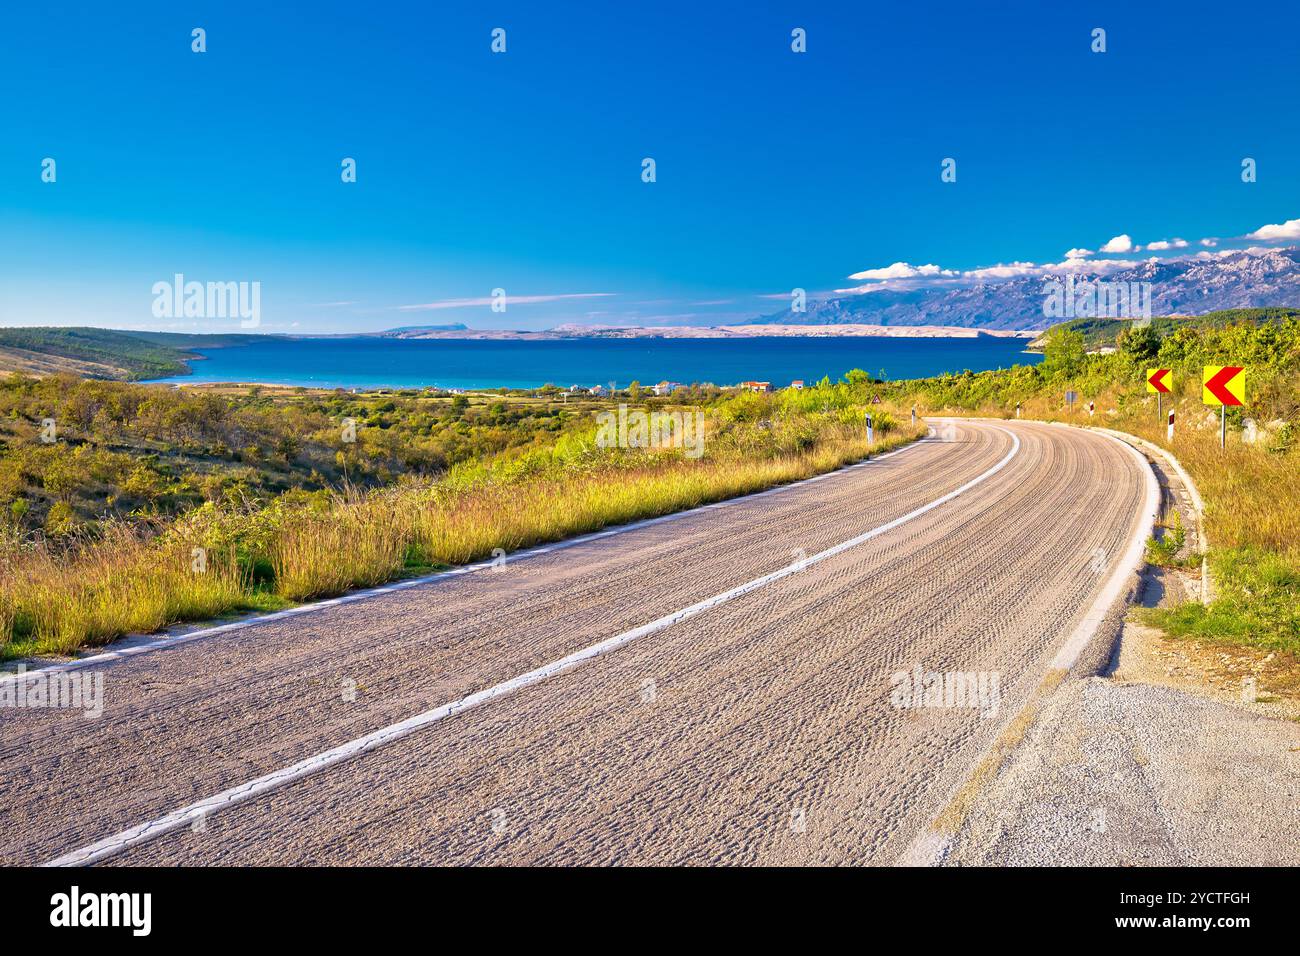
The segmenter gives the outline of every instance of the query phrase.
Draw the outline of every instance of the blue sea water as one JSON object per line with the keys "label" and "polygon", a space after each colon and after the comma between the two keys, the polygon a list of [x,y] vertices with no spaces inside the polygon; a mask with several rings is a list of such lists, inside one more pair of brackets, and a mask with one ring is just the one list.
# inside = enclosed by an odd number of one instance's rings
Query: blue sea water
{"label": "blue sea water", "polygon": [[763,337],[720,339],[577,339],[527,341],[501,340],[397,339],[373,337],[269,338],[249,344],[198,350],[205,358],[192,362],[193,374],[163,380],[178,382],[255,382],[316,387],[441,387],[446,388],[537,387],[549,383],[561,386],[617,383],[622,388],[635,379],[646,385],[665,380],[729,385],[749,379],[770,381],[779,388],[798,378],[811,383],[827,375],[835,380],[853,368],[895,380],[966,370],[977,371],[1037,362],[1041,357],[1023,352],[1028,340],[1008,338]]}

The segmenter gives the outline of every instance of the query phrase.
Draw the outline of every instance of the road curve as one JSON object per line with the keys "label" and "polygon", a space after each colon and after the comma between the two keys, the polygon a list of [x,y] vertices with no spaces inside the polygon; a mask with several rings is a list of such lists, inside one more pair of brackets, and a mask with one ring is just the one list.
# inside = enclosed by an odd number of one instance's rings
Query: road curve
{"label": "road curve", "polygon": [[[1102,435],[1026,422],[957,422],[951,436],[803,484],[714,506],[479,572],[267,622],[104,664],[105,712],[99,720],[57,710],[0,711],[0,862],[99,861],[88,849],[113,845],[101,862],[149,864],[464,863],[892,863],[936,816],[1121,570],[1120,559],[1147,522],[1145,466],[1128,448]],[[631,633],[607,653],[426,725],[181,826],[158,827],[171,815],[440,707]],[[901,673],[995,674],[998,692],[977,707],[897,707],[890,694]]]}

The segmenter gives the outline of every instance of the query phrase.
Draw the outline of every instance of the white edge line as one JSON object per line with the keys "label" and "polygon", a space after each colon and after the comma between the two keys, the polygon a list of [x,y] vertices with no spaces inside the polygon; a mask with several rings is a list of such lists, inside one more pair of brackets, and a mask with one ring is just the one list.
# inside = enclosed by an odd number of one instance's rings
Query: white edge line
{"label": "white edge line", "polygon": [[1201,559],[1199,595],[1189,592],[1189,596],[1199,600],[1203,604],[1210,604],[1214,595],[1214,585],[1208,564],[1209,539],[1205,529],[1205,506],[1195,482],[1173,452],[1149,440],[1122,431],[1098,427],[1098,430],[1108,433],[1127,443],[1144,449],[1153,455],[1159,455],[1173,470],[1190,496],[1196,520],[1197,550]]}
{"label": "white edge line", "polygon": [[437,582],[632,531],[706,511],[750,501],[858,469],[887,459],[921,445],[933,442],[934,431],[931,427],[927,436],[913,441],[902,447],[819,475],[724,500],[528,548],[506,556],[499,565],[493,558],[420,577],[397,581],[351,593],[229,623],[141,641],[131,645],[68,661],[31,667],[21,672],[14,671],[0,674],[0,683],[27,679],[115,661],[159,650],[172,648],[220,634],[262,625],[309,612],[371,598],[394,591]]}
{"label": "white edge line", "polygon": [[1146,542],[1159,516],[1160,493],[1159,485],[1150,462],[1134,447],[1115,436],[1101,432],[1107,437],[1121,445],[1138,463],[1145,480],[1146,495],[1137,530],[1106,585],[1071,636],[1060,649],[1050,665],[1051,669],[1070,669],[1126,588],[1130,575],[1141,568],[1144,558]]}
{"label": "white edge line", "polygon": [[807,558],[578,651],[509,680],[409,718],[167,814],[58,857],[44,865],[52,867],[90,865],[170,832],[212,812],[226,809],[404,737],[424,727],[565,672],[641,638],[694,617],[731,600],[842,553],[921,516],[968,491],[1002,470],[1020,452],[1021,442],[1013,432],[992,425],[1012,438],[1012,449],[998,463],[960,487],[900,517]]}
{"label": "white edge line", "polygon": [[[1159,515],[1160,492],[1158,483],[1151,465],[1138,450],[1118,436],[1102,429],[1087,429],[1108,438],[1124,447],[1140,464],[1145,477],[1146,497],[1143,511],[1139,513],[1144,519],[1107,583],[1079,624],[1054,657],[1048,669],[1069,670],[1097,631],[1128,582],[1130,574],[1141,567],[1147,538]],[[895,865],[906,867],[934,867],[944,860],[952,848],[955,838],[935,830],[932,822],[923,827],[900,856]],[[988,754],[987,749],[976,759],[976,765]],[[1023,712],[1023,708],[1007,722],[1007,726]]]}

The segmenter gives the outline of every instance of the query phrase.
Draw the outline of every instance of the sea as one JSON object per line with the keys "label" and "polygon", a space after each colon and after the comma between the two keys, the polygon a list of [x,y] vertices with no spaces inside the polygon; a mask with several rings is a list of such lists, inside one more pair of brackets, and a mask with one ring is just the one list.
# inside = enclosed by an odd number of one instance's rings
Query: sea
{"label": "sea", "polygon": [[673,338],[518,340],[410,339],[363,336],[306,338],[267,337],[265,341],[194,350],[203,357],[190,363],[194,373],[160,380],[183,383],[258,383],[325,388],[417,388],[472,389],[614,384],[621,388],[636,380],[645,386],[662,381],[732,385],[745,380],[767,381],[780,388],[799,378],[810,384],[828,375],[834,381],[855,368],[879,378],[898,379],[924,377],[946,372],[979,371],[1040,362],[1041,356],[1026,352],[1027,338],[761,337],[714,339]]}

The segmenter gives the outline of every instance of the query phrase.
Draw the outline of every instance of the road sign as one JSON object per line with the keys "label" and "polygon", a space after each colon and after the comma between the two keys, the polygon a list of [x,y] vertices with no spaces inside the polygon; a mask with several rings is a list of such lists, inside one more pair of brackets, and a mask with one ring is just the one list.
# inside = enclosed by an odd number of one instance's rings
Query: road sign
{"label": "road sign", "polygon": [[1246,394],[1244,367],[1234,366],[1203,366],[1203,403],[1207,405],[1218,405],[1220,409],[1220,430],[1221,448],[1226,448],[1226,406],[1244,406]]}
{"label": "road sign", "polygon": [[1162,395],[1171,392],[1170,369],[1154,368],[1156,369],[1147,369],[1146,389],[1148,393],[1155,393],[1157,397],[1157,411],[1158,417],[1162,412]]}
{"label": "road sign", "polygon": [[1171,370],[1164,368],[1157,368],[1153,369],[1147,369],[1147,374],[1146,389],[1148,393],[1156,393],[1161,394],[1170,392],[1170,386],[1169,377]]}
{"label": "road sign", "polygon": [[1244,368],[1237,366],[1204,366],[1203,371],[1203,403],[1207,405],[1232,406],[1241,406],[1245,404],[1246,392]]}
{"label": "road sign", "polygon": [[1065,398],[1067,405],[1071,406],[1078,400],[1078,396],[1077,392],[1070,390],[1072,391],[1066,391]]}

